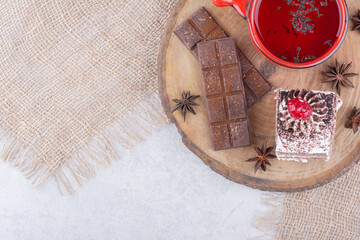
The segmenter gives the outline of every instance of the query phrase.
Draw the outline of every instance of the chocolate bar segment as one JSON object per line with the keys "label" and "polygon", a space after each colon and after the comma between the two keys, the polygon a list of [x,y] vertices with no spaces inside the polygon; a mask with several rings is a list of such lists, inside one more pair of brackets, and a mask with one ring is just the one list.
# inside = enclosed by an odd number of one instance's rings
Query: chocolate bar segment
{"label": "chocolate bar segment", "polygon": [[212,145],[214,150],[219,150],[247,146],[251,144],[251,139],[248,116],[247,115],[247,106],[245,92],[242,79],[240,60],[237,51],[235,40],[232,38],[226,38],[215,40],[202,42],[197,45],[199,60],[201,68],[208,115],[209,120]]}
{"label": "chocolate bar segment", "polygon": [[[194,56],[198,59],[198,54],[197,43],[205,41],[219,39],[229,37],[224,31],[215,21],[211,15],[207,12],[205,8],[201,8],[187,20],[178,27],[174,32],[187,48],[191,51]],[[242,70],[248,108],[252,105],[269,91],[272,89],[272,85],[260,74],[240,50],[241,49],[237,49],[240,60]]]}

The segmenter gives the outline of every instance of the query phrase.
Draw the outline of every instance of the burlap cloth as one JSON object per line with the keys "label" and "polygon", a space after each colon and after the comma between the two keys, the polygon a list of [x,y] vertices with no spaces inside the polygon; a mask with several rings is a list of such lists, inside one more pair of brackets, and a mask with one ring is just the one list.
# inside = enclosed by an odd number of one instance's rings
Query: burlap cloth
{"label": "burlap cloth", "polygon": [[258,239],[301,240],[360,240],[360,165],[356,164],[348,173],[324,186],[311,190],[303,192],[283,194],[266,194],[263,200],[265,204],[271,205],[273,209],[264,216],[258,219],[256,223],[257,227],[266,233]]}
{"label": "burlap cloth", "polygon": [[6,142],[2,156],[5,161],[10,161],[38,186],[48,178],[54,178],[62,191],[72,192],[74,183],[79,184],[92,175],[99,166],[105,166],[118,157],[116,143],[128,147],[148,134],[156,125],[166,122],[157,94],[157,53],[162,31],[176,0],[99,0],[95,1],[59,0],[34,1],[26,0],[1,0],[0,5],[0,126],[2,137]]}
{"label": "burlap cloth", "polygon": [[[2,152],[2,158],[17,167],[38,186],[49,178],[54,178],[60,189],[72,193],[74,183],[79,184],[93,175],[100,166],[105,166],[118,157],[118,144],[128,147],[148,134],[158,125],[166,122],[157,96],[156,71],[156,60],[161,34],[167,19],[176,0],[123,0],[83,1],[69,0],[45,1],[3,0],[0,4],[0,127],[5,145]],[[349,173],[326,186],[305,192],[288,194],[270,194],[263,200],[275,208],[265,217],[258,220],[257,225],[264,230],[272,231],[264,238],[289,239],[360,239],[360,166],[356,165]]]}
{"label": "burlap cloth", "polygon": [[[263,202],[271,206],[271,210],[265,214],[256,221],[256,226],[266,233],[258,239],[298,240],[360,240],[360,163],[358,163],[348,172],[338,178],[323,186],[315,189],[296,193],[266,193]],[[356,11],[356,6],[359,0],[348,1],[349,10]],[[327,2],[325,1],[315,0],[315,2]],[[360,103],[354,103],[355,106]]]}

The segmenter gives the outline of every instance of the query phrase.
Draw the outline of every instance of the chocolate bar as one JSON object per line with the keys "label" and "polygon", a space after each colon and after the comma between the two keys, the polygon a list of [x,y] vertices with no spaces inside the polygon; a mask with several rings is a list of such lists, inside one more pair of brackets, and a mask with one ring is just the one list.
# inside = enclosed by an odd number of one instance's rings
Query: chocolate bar
{"label": "chocolate bar", "polygon": [[[336,123],[336,114],[342,103],[342,102],[335,93],[329,92],[306,90],[283,90],[279,89],[276,94],[277,106],[276,143],[276,153],[279,160],[289,160],[306,162],[311,159],[322,160],[329,160],[334,139]],[[309,119],[303,120],[291,115],[288,105],[291,100],[296,98],[301,99],[300,101],[305,102],[310,105],[312,109],[312,113]]]}
{"label": "chocolate bar", "polygon": [[[211,15],[207,12],[205,8],[201,8],[187,20],[180,25],[174,32],[183,43],[198,60],[198,54],[197,43],[205,41],[219,39],[229,37],[224,31],[215,21]],[[254,66],[238,48],[237,49],[240,60],[243,75],[243,79],[246,95],[247,105],[248,109],[252,105],[268,92],[272,89],[272,85],[256,70]]]}
{"label": "chocolate bar", "polygon": [[203,83],[210,129],[212,144],[214,150],[219,150],[247,146],[251,144],[251,139],[245,93],[242,78],[240,60],[237,52],[235,40],[232,38],[226,38],[198,43],[198,53],[202,74]]}

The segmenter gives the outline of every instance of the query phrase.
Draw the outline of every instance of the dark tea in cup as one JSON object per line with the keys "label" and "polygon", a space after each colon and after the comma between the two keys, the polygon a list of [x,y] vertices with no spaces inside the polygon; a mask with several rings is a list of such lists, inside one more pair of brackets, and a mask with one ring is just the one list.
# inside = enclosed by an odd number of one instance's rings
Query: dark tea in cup
{"label": "dark tea in cup", "polygon": [[283,60],[296,63],[303,63],[309,61],[315,60],[325,54],[330,50],[334,43],[338,41],[341,25],[341,19],[338,2],[334,0],[258,0],[256,6],[254,18],[256,29],[261,40],[265,47],[273,54]]}
{"label": "dark tea in cup", "polygon": [[348,24],[348,10],[345,0],[212,0],[215,5],[220,7],[231,6],[247,21],[250,35],[253,43],[262,54],[274,62],[285,67],[296,68],[305,68],[315,66],[325,61],[333,55],[340,47],[346,35]]}

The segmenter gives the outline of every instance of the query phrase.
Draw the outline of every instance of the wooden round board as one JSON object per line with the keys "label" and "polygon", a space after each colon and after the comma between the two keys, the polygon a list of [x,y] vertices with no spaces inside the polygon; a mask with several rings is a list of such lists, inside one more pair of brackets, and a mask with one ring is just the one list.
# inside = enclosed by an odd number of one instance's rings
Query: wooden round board
{"label": "wooden round board", "polygon": [[[329,60],[323,64],[309,69],[295,70],[273,65],[260,55],[252,44],[248,34],[246,22],[231,7],[223,8],[218,8],[213,5],[210,0],[180,0],[175,8],[163,35],[159,55],[158,83],[161,100],[166,115],[177,127],[183,139],[184,144],[215,171],[236,182],[255,188],[271,191],[299,191],[320,186],[341,175],[351,168],[360,159],[360,133],[354,135],[352,131],[344,127],[347,117],[354,106],[360,106],[360,77],[351,78],[356,88],[343,88],[342,95],[343,105],[338,113],[335,142],[331,158],[328,162],[312,160],[307,163],[281,161],[274,159],[266,172],[260,170],[254,175],[254,163],[244,162],[256,155],[252,147],[241,148],[219,151],[213,151],[212,149],[201,76],[198,62],[173,33],[174,29],[201,7],[205,7],[220,25],[230,36],[235,38],[239,47],[255,66],[259,70],[265,75],[269,76],[268,80],[277,88],[290,89],[302,88],[316,90],[333,91],[332,84],[325,84],[321,83],[322,76],[320,72],[326,70],[328,65],[333,65],[336,57],[341,62],[353,62],[352,72],[359,72],[360,62],[360,32],[349,30],[343,44],[337,53]],[[275,145],[275,110],[274,92],[272,91],[250,108],[249,113],[253,143],[259,147],[266,140],[271,147]],[[189,114],[185,123],[179,110],[172,115],[171,110],[175,104],[171,100],[175,98],[180,98],[183,90],[190,90],[192,94],[200,95],[199,107],[195,107],[196,115]],[[347,0],[350,16],[355,16],[360,5],[359,0]]]}

